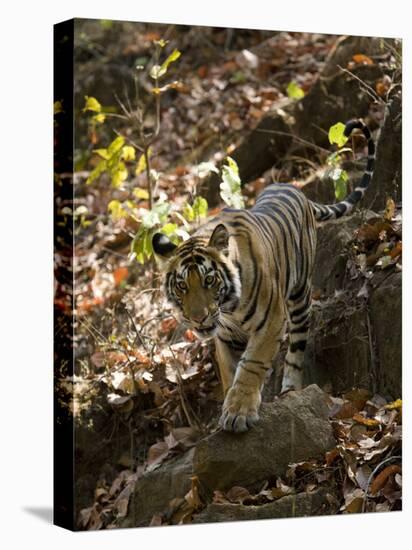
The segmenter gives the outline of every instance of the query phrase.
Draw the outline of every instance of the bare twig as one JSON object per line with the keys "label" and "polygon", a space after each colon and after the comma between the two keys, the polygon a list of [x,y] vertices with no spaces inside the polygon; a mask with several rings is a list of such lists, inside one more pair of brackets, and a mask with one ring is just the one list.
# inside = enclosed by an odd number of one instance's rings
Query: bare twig
{"label": "bare twig", "polygon": [[265,133],[280,135],[291,137],[292,137],[292,139],[305,145],[316,150],[318,150],[324,153],[330,154],[329,150],[322,147],[314,144],[304,139],[300,138],[294,134],[289,132],[282,132],[284,131],[261,129],[258,128],[254,131]]}
{"label": "bare twig", "polygon": [[140,343],[144,348],[147,351],[146,345],[144,341],[141,336],[140,332],[132,315],[130,311],[126,307],[125,309],[132,324],[136,335],[133,345],[137,344],[136,343],[136,340],[139,339]]}
{"label": "bare twig", "polygon": [[174,353],[173,349],[169,345],[169,349],[173,357],[174,363],[176,368],[176,372],[178,383],[178,388],[179,394],[181,401],[182,407],[185,414],[187,420],[191,428],[197,428],[201,432],[203,432],[203,428],[201,422],[190,405],[188,401],[184,392],[183,383],[183,379],[180,370],[180,365]]}
{"label": "bare twig", "polygon": [[339,65],[337,65],[338,67],[341,71],[346,73],[359,82],[364,90],[373,100],[381,103],[385,106],[385,103],[382,99],[375,91],[373,88],[348,69],[344,68]]}

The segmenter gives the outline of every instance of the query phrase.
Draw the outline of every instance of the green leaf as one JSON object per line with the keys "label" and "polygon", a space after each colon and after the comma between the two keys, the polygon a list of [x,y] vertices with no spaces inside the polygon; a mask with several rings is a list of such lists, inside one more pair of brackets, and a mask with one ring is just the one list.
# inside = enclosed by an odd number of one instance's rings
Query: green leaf
{"label": "green leaf", "polygon": [[167,223],[159,230],[163,233],[168,236],[172,235],[176,230],[178,226],[174,223]]}
{"label": "green leaf", "polygon": [[132,242],[131,247],[131,252],[135,255],[136,259],[139,263],[144,264],[145,260],[151,257],[153,253],[152,244],[152,231],[147,228],[141,228],[136,235]]}
{"label": "green leaf", "polygon": [[135,187],[133,190],[133,193],[137,198],[146,200],[149,198],[149,194],[147,190],[139,187]]}
{"label": "green leaf", "polygon": [[142,154],[139,159],[136,167],[135,174],[136,175],[138,175],[143,172],[146,168],[146,160],[144,155]]}
{"label": "green leaf", "polygon": [[99,124],[105,123],[104,122],[106,118],[106,115],[102,113],[100,113],[98,114],[93,116],[92,119],[95,122]]}
{"label": "green leaf", "polygon": [[326,162],[329,166],[338,166],[340,162],[340,155],[347,152],[351,152],[353,150],[349,147],[345,147],[341,149],[332,153],[327,157]]}
{"label": "green leaf", "polygon": [[161,66],[157,64],[156,64],[152,66],[152,67],[149,74],[150,74],[151,78],[156,79],[158,79],[160,76],[160,72]]}
{"label": "green leaf", "polygon": [[175,61],[181,56],[181,52],[179,50],[175,49],[173,51],[163,63],[162,62],[161,69],[165,72],[166,72],[170,64]]}
{"label": "green leaf", "polygon": [[120,188],[121,187],[123,182],[127,179],[128,175],[128,172],[126,167],[123,162],[119,162],[115,168],[111,171],[111,182],[112,186],[116,188]]}
{"label": "green leaf", "polygon": [[108,206],[108,210],[110,213],[113,220],[116,221],[122,218],[127,216],[127,212],[124,209],[120,201],[116,200],[113,200],[109,202]]}
{"label": "green leaf", "polygon": [[105,171],[107,167],[107,163],[105,160],[101,160],[89,175],[86,181],[87,186],[88,185],[92,183],[94,181]]}
{"label": "green leaf", "polygon": [[288,97],[292,99],[299,100],[303,98],[305,94],[303,90],[295,81],[291,81],[288,85],[286,90]]}
{"label": "green leaf", "polygon": [[[137,163],[137,165],[135,171],[135,175],[138,175],[146,170],[146,159],[144,154],[141,154]],[[152,151],[151,147],[150,146],[147,152],[150,159],[152,152]]]}
{"label": "green leaf", "polygon": [[161,65],[155,65],[151,68],[150,72],[150,76],[154,79],[160,78],[165,75],[167,71],[170,64],[175,61],[181,56],[181,52],[175,48],[172,53],[168,57]]}
{"label": "green leaf", "polygon": [[232,172],[238,176],[239,175],[239,171],[238,166],[235,160],[228,156],[226,159],[229,167]]}
{"label": "green leaf", "polygon": [[122,136],[117,136],[111,143],[107,149],[108,152],[111,158],[115,153],[117,153],[123,147],[125,140]]}
{"label": "green leaf", "polygon": [[159,201],[153,206],[153,210],[159,217],[160,223],[162,223],[166,222],[167,216],[169,212],[171,207],[168,203],[163,201]]}
{"label": "green leaf", "polygon": [[196,168],[197,173],[200,178],[201,178],[205,177],[208,173],[212,172],[219,173],[219,171],[213,162],[201,162]]}
{"label": "green leaf", "polygon": [[74,214],[75,216],[86,215],[88,212],[88,208],[84,205],[80,205],[75,209]]}
{"label": "green leaf", "polygon": [[122,153],[122,157],[124,161],[131,161],[135,159],[135,151],[134,147],[130,146],[123,146]]}
{"label": "green leaf", "polygon": [[149,229],[160,223],[160,219],[158,213],[156,213],[153,209],[149,211],[142,216],[141,224],[142,223],[143,228]]}
{"label": "green leaf", "polygon": [[110,159],[110,155],[107,149],[102,148],[100,149],[96,149],[92,151],[97,154],[102,158],[105,160],[109,160]]}
{"label": "green leaf", "polygon": [[208,203],[206,199],[202,197],[198,196],[199,197],[196,197],[193,203],[193,211],[196,218],[204,218],[207,216],[208,208]]}
{"label": "green leaf", "polygon": [[162,48],[164,48],[167,44],[169,41],[162,38],[158,40],[156,40],[155,39],[154,44],[158,45]]}
{"label": "green leaf", "polygon": [[335,168],[330,172],[330,176],[334,184],[335,194],[336,199],[339,201],[343,200],[347,195],[347,183],[349,178],[347,172],[340,168]]}
{"label": "green leaf", "polygon": [[130,211],[136,210],[137,208],[137,204],[133,201],[129,199],[127,200],[126,200],[124,204],[125,204]]}
{"label": "green leaf", "polygon": [[83,109],[83,112],[87,111],[91,111],[95,112],[100,113],[102,108],[101,104],[97,101],[97,99],[91,96],[85,96],[85,105]]}
{"label": "green leaf", "polygon": [[231,157],[226,157],[227,164],[222,167],[222,181],[220,185],[220,193],[221,197],[226,204],[231,207],[241,209],[239,208],[244,208],[244,200],[241,193],[241,180],[240,180],[238,167],[235,161]]}
{"label": "green leaf", "polygon": [[343,146],[348,140],[348,136],[347,138],[344,134],[345,126],[342,122],[339,122],[329,128],[328,136],[329,138],[329,142],[332,144],[337,144],[339,148],[340,147],[344,147]]}
{"label": "green leaf", "polygon": [[194,220],[195,218],[195,216],[193,208],[189,203],[186,203],[183,208],[183,215],[186,220],[190,222]]}

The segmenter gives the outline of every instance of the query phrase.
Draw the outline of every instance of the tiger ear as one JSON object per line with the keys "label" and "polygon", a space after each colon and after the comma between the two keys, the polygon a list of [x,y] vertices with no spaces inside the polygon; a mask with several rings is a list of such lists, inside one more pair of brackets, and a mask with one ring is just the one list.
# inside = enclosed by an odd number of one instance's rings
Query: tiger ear
{"label": "tiger ear", "polygon": [[167,236],[161,233],[155,233],[152,238],[152,245],[155,256],[159,263],[161,265],[172,256],[174,252],[177,247]]}
{"label": "tiger ear", "polygon": [[209,243],[209,247],[213,247],[222,252],[227,251],[229,242],[229,233],[227,229],[223,224],[218,224],[215,228],[210,238]]}

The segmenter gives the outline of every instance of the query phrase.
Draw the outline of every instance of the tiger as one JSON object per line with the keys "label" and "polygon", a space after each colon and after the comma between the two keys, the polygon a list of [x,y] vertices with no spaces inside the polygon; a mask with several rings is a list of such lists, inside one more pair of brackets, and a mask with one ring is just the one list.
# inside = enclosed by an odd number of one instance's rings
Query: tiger
{"label": "tiger", "polygon": [[199,338],[214,338],[217,363],[224,396],[219,425],[224,431],[242,433],[258,422],[262,388],[288,328],[288,347],[284,362],[281,393],[302,388],[304,355],[309,331],[311,304],[311,287],[316,245],[317,223],[347,215],[363,197],[372,177],[375,160],[375,145],[368,128],[361,119],[346,122],[344,134],[348,138],[355,129],[361,130],[367,141],[368,156],[366,169],[358,185],[341,201],[331,205],[322,205],[310,200],[294,184],[274,183],[264,188],[251,209],[225,208],[211,221],[204,224],[187,240],[179,245],[174,244],[165,234],[155,233],[152,238],[153,251],[164,278],[165,297],[179,312],[183,323],[191,327]]}

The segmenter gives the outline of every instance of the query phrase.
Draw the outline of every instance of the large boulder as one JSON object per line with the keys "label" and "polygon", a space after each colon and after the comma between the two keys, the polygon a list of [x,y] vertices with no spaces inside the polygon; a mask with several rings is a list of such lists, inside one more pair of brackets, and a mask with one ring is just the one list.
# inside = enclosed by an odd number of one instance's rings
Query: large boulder
{"label": "large boulder", "polygon": [[[376,272],[365,287],[365,294],[360,296],[356,292],[342,291],[322,301],[313,307],[310,336],[305,356],[305,383],[316,383],[322,388],[336,394],[345,392],[354,387],[362,387],[394,399],[402,395],[402,275],[391,267],[392,271]],[[331,258],[329,265],[332,270],[336,264],[336,258]],[[333,288],[334,279],[328,283]]]}
{"label": "large boulder", "polygon": [[370,313],[371,327],[374,338],[378,390],[393,399],[400,397],[402,393],[402,275],[399,271],[390,274],[381,282],[372,283],[372,289],[370,299]]}
{"label": "large boulder", "polygon": [[233,504],[225,504],[211,503],[200,513],[194,516],[192,522],[195,523],[205,523],[265,519],[314,516],[320,515],[333,514],[337,512],[337,508],[333,494],[325,488],[316,490],[312,493],[300,493],[293,495],[287,495],[273,502],[257,506],[253,505]]}
{"label": "large boulder", "polygon": [[374,389],[374,375],[371,370],[371,347],[372,343],[369,336],[367,310],[365,302],[356,301],[350,294],[345,293],[339,296],[330,299],[313,308],[310,337],[305,355],[304,372],[304,383],[315,383],[336,395],[347,391],[355,387]]}
{"label": "large boulder", "polygon": [[191,484],[190,478],[193,473],[193,454],[194,450],[191,449],[184,454],[166,462],[153,471],[147,472],[140,477],[137,482],[133,493],[129,501],[128,514],[121,526],[124,527],[132,527],[148,525],[154,514],[161,513],[166,511],[171,501],[175,498],[182,498],[189,491]]}
{"label": "large boulder", "polygon": [[386,106],[384,119],[376,146],[376,161],[372,180],[363,200],[363,206],[376,210],[385,208],[387,199],[391,198],[398,202],[402,201],[402,99],[401,90],[398,88],[389,101]]}
{"label": "large boulder", "polygon": [[[178,457],[167,461],[154,470],[144,473],[138,480],[129,502],[128,515],[122,523],[122,527],[127,527],[148,525],[154,515],[166,512],[173,499],[184,497],[191,488],[191,476],[196,476],[199,480],[203,498],[210,502],[214,490],[226,490],[236,485],[241,485],[247,488],[255,488],[258,483],[274,477],[284,475],[289,463],[319,457],[336,445],[328,418],[328,407],[325,394],[314,384],[298,392],[290,392],[271,403],[262,404],[260,422],[249,431],[243,434],[235,434],[218,431],[198,442],[195,448]],[[271,517],[275,517],[278,509],[281,518],[289,514],[289,503],[282,498],[283,504],[267,509],[262,507]],[[312,504],[306,502],[302,508],[310,514]],[[212,505],[208,512],[214,511]]]}
{"label": "large boulder", "polygon": [[254,428],[241,435],[221,431],[213,434],[200,442],[195,449],[193,469],[203,486],[211,491],[217,489],[224,490],[236,485],[250,487],[255,483],[284,473],[289,463],[320,456],[336,444],[328,418],[328,408],[325,394],[314,384],[301,391],[293,391],[276,399],[271,403],[263,403],[260,412],[260,420]]}
{"label": "large boulder", "polygon": [[323,296],[331,296],[336,290],[344,288],[346,282],[345,278],[348,255],[348,245],[354,238],[354,233],[358,228],[369,220],[377,216],[377,214],[368,210],[364,210],[351,215],[319,224],[317,232],[317,243],[314,272],[313,275],[313,286],[315,290],[320,291]]}

